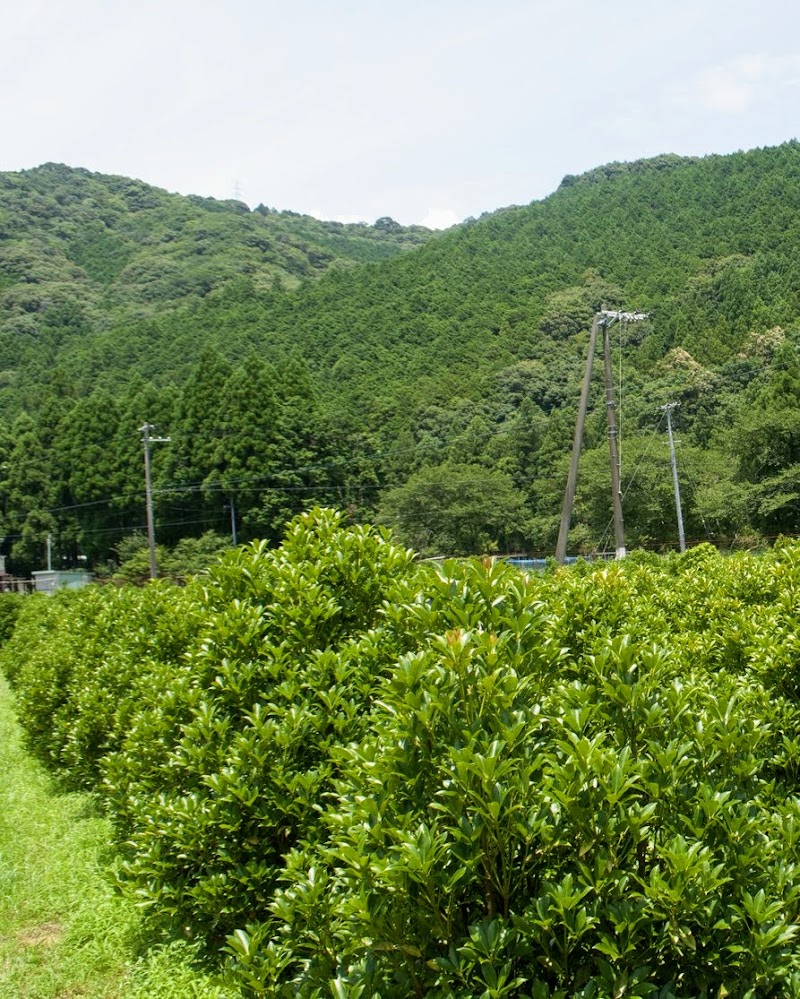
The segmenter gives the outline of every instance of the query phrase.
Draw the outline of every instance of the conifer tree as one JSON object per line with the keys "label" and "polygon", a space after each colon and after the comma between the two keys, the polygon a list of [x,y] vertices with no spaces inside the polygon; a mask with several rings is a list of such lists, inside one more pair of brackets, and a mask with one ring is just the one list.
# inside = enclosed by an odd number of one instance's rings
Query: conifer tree
{"label": "conifer tree", "polygon": [[234,504],[241,529],[241,540],[257,537],[272,537],[272,495],[275,491],[275,477],[281,455],[278,446],[278,405],[275,390],[277,376],[274,368],[254,355],[247,363],[234,369],[225,384],[220,399],[220,432],[213,454],[213,467],[204,480],[204,492],[209,501],[215,498],[221,502],[225,499]]}
{"label": "conifer tree", "polygon": [[34,569],[45,567],[45,554],[48,535],[56,535],[55,540],[58,546],[57,529],[58,525],[54,510],[57,505],[58,485],[52,468],[51,451],[41,433],[41,429],[27,413],[23,413],[13,422],[3,485],[4,499],[4,531],[10,540],[11,567],[16,575],[26,575]]}
{"label": "conifer tree", "polygon": [[202,485],[215,470],[223,431],[223,394],[232,370],[230,364],[214,348],[207,348],[176,398],[174,415],[170,428],[171,442],[164,455],[162,487],[175,503],[179,502],[187,520],[194,518],[196,525],[186,524],[183,535],[200,534],[209,529],[223,530],[223,498],[216,492],[203,491]]}
{"label": "conifer tree", "polygon": [[114,495],[113,489],[119,478],[118,453],[114,445],[120,421],[119,409],[115,397],[105,390],[98,389],[90,396],[78,401],[61,421],[53,445],[54,462],[62,484],[61,499],[63,521],[70,525],[69,537],[74,546],[72,555],[83,554],[92,562],[105,557],[110,544],[117,540],[114,533],[121,527],[119,497]]}

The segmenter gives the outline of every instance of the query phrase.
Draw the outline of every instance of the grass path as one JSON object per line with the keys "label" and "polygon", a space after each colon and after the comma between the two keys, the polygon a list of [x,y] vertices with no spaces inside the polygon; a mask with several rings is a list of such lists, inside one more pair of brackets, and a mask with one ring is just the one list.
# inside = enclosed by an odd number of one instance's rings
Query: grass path
{"label": "grass path", "polygon": [[230,994],[216,987],[191,965],[189,947],[182,942],[156,947],[137,957],[137,944],[141,939],[139,914],[130,902],[116,895],[104,876],[102,860],[108,849],[110,825],[95,814],[86,795],[58,793],[51,779],[24,750],[13,707],[13,697],[4,678],[0,675],[0,999],[75,999],[219,999]]}

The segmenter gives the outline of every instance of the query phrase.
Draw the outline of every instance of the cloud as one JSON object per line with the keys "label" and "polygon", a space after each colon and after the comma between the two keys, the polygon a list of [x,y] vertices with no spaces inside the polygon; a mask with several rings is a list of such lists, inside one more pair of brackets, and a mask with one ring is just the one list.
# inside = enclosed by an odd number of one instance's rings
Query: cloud
{"label": "cloud", "polygon": [[[338,214],[333,216],[333,221],[339,222],[345,224],[369,224],[369,220],[362,215],[356,214]],[[325,221],[326,217],[320,210],[309,212],[314,217]]]}
{"label": "cloud", "polygon": [[737,114],[748,110],[756,103],[775,97],[780,91],[790,87],[797,87],[800,82],[800,55],[769,56],[763,53],[742,55],[723,64],[707,68],[698,74],[681,95],[684,100],[696,103],[706,110],[731,114]]}
{"label": "cloud", "polygon": [[461,220],[457,213],[449,209],[429,209],[427,214],[420,222],[421,225],[431,229],[446,229],[456,224]]}

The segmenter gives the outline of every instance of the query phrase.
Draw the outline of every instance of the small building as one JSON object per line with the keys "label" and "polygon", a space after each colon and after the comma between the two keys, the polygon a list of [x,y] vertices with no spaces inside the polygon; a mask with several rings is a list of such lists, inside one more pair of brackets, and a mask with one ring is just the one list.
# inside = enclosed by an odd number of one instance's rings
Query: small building
{"label": "small building", "polygon": [[86,570],[81,569],[77,570],[42,570],[32,572],[35,592],[52,593],[59,589],[80,589],[92,582],[92,574]]}

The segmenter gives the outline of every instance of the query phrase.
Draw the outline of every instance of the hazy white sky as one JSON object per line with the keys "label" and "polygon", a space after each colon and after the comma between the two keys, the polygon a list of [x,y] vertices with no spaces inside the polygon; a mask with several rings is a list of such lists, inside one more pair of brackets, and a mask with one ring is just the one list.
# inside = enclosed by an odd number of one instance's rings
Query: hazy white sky
{"label": "hazy white sky", "polygon": [[330,0],[70,0],[0,0],[0,170],[19,170],[51,161],[139,178],[168,190],[242,200],[347,221],[389,215],[402,222],[442,226],[513,203],[523,204],[553,192],[563,176],[607,162],[671,152],[697,155],[777,144],[800,135],[800,2],[796,0]]}

